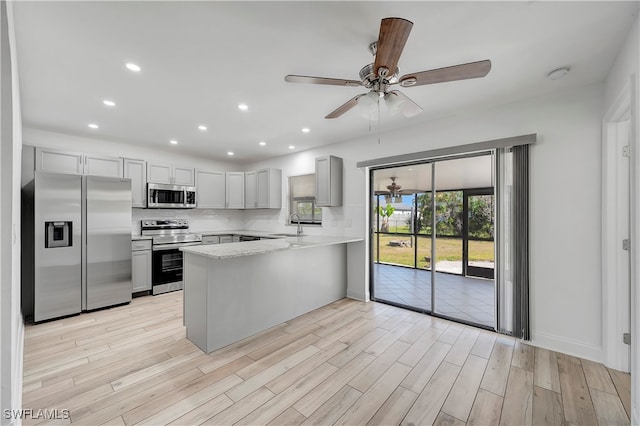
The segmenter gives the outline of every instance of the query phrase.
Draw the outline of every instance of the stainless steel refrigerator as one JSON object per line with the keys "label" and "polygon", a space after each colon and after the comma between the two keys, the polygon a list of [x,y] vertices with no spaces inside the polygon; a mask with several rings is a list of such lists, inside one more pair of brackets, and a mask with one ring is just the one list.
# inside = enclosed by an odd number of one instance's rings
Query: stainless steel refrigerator
{"label": "stainless steel refrigerator", "polygon": [[36,172],[33,180],[23,188],[22,237],[22,289],[23,313],[27,316],[32,315],[35,322],[66,316],[84,311],[130,302],[132,289],[131,270],[131,184],[129,179]]}

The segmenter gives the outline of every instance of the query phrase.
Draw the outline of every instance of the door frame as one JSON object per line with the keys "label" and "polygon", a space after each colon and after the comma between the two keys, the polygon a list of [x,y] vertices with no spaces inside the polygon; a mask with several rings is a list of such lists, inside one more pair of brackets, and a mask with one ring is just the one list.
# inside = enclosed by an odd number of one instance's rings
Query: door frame
{"label": "door frame", "polygon": [[[622,242],[617,235],[617,228],[621,213],[618,209],[619,199],[617,188],[617,163],[624,160],[618,144],[621,137],[627,137],[631,152],[635,152],[634,127],[632,108],[633,81],[631,79],[622,90],[612,107],[604,116],[602,126],[602,297],[602,362],[608,367],[627,372],[633,368],[628,346],[622,344],[622,335],[626,332],[633,332],[634,327],[628,328],[635,315],[635,303],[629,303],[637,292],[637,274],[632,261],[638,241],[633,241],[631,252],[626,254],[620,250]],[[629,239],[634,233],[634,229],[637,225],[634,216],[634,180],[635,170],[633,158],[630,154],[629,161]],[[618,266],[623,256],[629,256],[630,269],[629,277],[630,295],[626,283],[621,282],[618,276]],[[637,346],[637,329],[632,338],[631,352],[634,353]],[[625,131],[625,127],[629,127],[628,136],[621,135],[621,131]],[[621,124],[630,120],[630,125]]]}
{"label": "door frame", "polygon": [[[463,264],[462,275],[466,277],[469,276],[479,278],[494,279],[496,278],[495,267],[496,261],[494,252],[494,267],[492,270],[491,276],[477,275],[469,275],[469,204],[468,206],[469,197],[481,195],[490,195],[495,197],[495,188],[493,187],[469,189],[463,190],[463,227],[462,234],[463,248],[462,246],[463,254]],[[473,267],[480,273],[484,269],[488,269],[490,268]],[[495,219],[494,222],[494,236],[493,241],[495,245]],[[494,199],[494,206],[495,204],[495,198]]]}

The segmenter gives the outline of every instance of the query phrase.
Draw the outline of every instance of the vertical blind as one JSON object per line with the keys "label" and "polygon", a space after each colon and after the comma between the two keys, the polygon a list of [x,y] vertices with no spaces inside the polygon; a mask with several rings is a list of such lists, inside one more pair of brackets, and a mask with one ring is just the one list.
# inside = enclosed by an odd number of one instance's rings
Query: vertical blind
{"label": "vertical blind", "polygon": [[525,340],[530,340],[529,313],[529,166],[528,145],[513,146],[513,220],[513,268],[515,285],[514,300],[514,305],[519,313],[514,318],[514,335]]}
{"label": "vertical blind", "polygon": [[498,302],[498,331],[526,340],[530,340],[529,307],[529,166],[528,145],[521,145],[497,150],[497,192],[498,198],[497,203],[499,223],[497,252],[498,256],[497,284]]}

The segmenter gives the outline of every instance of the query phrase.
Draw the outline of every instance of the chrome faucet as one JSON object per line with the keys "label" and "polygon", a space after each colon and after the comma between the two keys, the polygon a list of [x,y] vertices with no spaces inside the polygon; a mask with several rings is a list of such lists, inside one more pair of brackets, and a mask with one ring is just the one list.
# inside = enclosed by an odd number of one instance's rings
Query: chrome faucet
{"label": "chrome faucet", "polygon": [[299,236],[303,235],[303,231],[302,226],[300,222],[300,218],[298,214],[297,213],[293,213],[289,215],[289,220],[290,224],[293,220],[293,217],[296,216],[297,220],[297,235]]}

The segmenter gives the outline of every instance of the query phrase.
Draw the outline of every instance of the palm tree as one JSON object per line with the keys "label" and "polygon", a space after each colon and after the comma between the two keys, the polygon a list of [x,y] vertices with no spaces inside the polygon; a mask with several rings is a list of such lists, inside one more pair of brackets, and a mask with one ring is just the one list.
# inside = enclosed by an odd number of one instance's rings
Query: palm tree
{"label": "palm tree", "polygon": [[382,223],[380,227],[380,232],[389,232],[389,219],[393,214],[395,212],[395,208],[390,204],[386,204],[385,206],[379,206],[379,214],[382,218]]}

